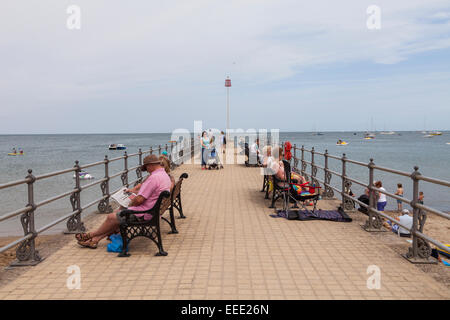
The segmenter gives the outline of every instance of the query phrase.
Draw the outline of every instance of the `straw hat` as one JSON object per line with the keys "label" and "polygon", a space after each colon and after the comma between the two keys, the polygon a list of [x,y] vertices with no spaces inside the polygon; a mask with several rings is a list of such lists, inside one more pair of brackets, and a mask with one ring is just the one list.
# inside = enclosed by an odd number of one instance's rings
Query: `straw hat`
{"label": "straw hat", "polygon": [[141,167],[141,171],[147,171],[146,166],[149,164],[161,164],[161,162],[157,155],[152,154],[147,156],[143,159],[143,164]]}

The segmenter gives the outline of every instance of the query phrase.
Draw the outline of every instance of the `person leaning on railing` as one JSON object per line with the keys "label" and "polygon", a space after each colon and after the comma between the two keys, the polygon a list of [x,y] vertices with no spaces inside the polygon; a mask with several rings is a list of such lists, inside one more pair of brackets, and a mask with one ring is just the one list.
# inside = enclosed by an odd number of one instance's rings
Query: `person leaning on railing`
{"label": "person leaning on railing", "polygon": [[[140,188],[137,196],[133,198],[128,208],[129,210],[140,211],[146,211],[151,209],[155,204],[161,192],[167,190],[168,192],[171,188],[172,183],[170,178],[166,172],[160,159],[155,155],[150,155],[146,157],[145,156],[141,170],[149,172],[150,176],[145,180]],[[86,233],[78,233],[74,236],[80,246],[96,249],[99,241],[108,236],[116,232],[120,224],[126,218],[119,215],[121,208],[119,208],[112,213],[108,214],[107,218],[99,228],[92,232]],[[149,214],[134,214],[129,217],[130,221],[140,221],[149,220],[153,217]]]}

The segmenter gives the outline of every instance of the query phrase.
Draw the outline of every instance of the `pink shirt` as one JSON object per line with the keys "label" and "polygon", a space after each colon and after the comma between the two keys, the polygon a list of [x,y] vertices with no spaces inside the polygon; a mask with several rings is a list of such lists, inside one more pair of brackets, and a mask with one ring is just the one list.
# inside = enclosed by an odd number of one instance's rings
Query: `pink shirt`
{"label": "pink shirt", "polygon": [[[151,209],[156,203],[161,192],[166,190],[170,192],[171,182],[170,178],[165,171],[163,167],[152,172],[151,174],[142,185],[138,194],[146,199],[141,205],[137,206],[129,207],[128,210],[142,211],[146,211]],[[144,220],[150,220],[153,216],[150,214],[134,214],[138,217],[144,216]]]}

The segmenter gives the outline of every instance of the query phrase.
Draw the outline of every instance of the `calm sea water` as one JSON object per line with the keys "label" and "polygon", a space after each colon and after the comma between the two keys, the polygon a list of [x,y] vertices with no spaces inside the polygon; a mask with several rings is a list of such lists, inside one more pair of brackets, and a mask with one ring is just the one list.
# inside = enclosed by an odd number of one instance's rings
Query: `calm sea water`
{"label": "calm sea water", "polygon": [[[33,169],[33,175],[39,175],[72,167],[75,160],[79,160],[81,165],[101,161],[106,154],[111,158],[123,155],[123,151],[110,151],[107,146],[112,143],[126,144],[128,153],[136,153],[139,147],[146,151],[150,146],[167,144],[171,134],[116,134],[58,135],[0,135],[0,183],[26,178],[28,168]],[[280,133],[280,141],[289,141],[299,147],[303,145],[309,149],[314,146],[317,151],[324,152],[327,148],[330,154],[339,155],[346,153],[346,157],[363,162],[368,162],[372,157],[377,165],[412,172],[415,165],[419,166],[421,174],[450,181],[450,144],[450,132],[444,132],[442,136],[426,139],[421,132],[404,132],[394,135],[377,135],[375,140],[364,140],[362,132],[326,132],[321,135],[314,135],[310,133]],[[41,181],[35,183],[35,201],[37,202],[73,189],[75,184],[71,173]],[[26,185],[22,185],[0,191],[0,216],[16,209],[21,208],[27,204]],[[39,228],[72,210],[68,198],[64,198],[36,210],[36,226]],[[424,191],[426,204],[445,211],[450,211],[450,193],[448,188],[433,186],[427,183],[421,183],[420,190]],[[382,180],[386,189],[395,192],[397,182],[403,183],[405,190],[405,197],[411,198],[412,185],[410,179],[377,172],[375,179]],[[15,217],[0,223],[0,235],[20,234],[22,231],[19,217]],[[368,169],[349,164],[348,169],[349,176],[364,182],[368,182]],[[87,204],[102,195],[98,184],[82,193],[82,205]],[[102,165],[86,170],[97,178],[102,178],[105,172]],[[110,174],[123,169],[123,160],[110,163]],[[7,156],[13,147],[23,148],[25,156]],[[341,167],[340,161],[330,160],[330,169],[339,172]],[[121,186],[120,177],[111,180],[110,190],[114,190]],[[59,232],[65,228],[65,221],[51,229],[51,232]],[[348,141],[348,146],[335,146],[338,139]],[[358,195],[364,191],[355,184],[351,189]],[[137,165],[138,158],[129,159],[129,167]],[[332,184],[340,188],[340,180],[333,176]],[[396,207],[395,199],[388,202],[388,210]],[[316,156],[316,162],[323,166],[323,157]],[[88,209],[87,214],[97,210],[95,206]],[[131,173],[129,180],[135,180],[135,174]],[[318,176],[323,178],[323,173],[319,169]],[[96,180],[81,182],[86,184]]]}

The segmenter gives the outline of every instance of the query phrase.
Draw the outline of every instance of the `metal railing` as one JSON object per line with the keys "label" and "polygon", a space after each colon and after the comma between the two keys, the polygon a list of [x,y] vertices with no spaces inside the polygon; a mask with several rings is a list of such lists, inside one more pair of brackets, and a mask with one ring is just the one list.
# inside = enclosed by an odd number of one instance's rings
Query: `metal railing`
{"label": "metal railing", "polygon": [[[312,183],[323,186],[322,195],[324,199],[332,199],[336,191],[341,197],[341,207],[345,210],[355,210],[355,203],[368,210],[368,218],[362,229],[371,232],[378,232],[383,231],[383,218],[392,222],[409,231],[412,237],[412,244],[408,251],[402,256],[414,263],[437,263],[436,259],[432,258],[430,243],[443,250],[449,250],[444,244],[424,234],[423,231],[428,212],[450,220],[450,214],[419,203],[419,181],[425,181],[432,184],[449,188],[450,182],[423,176],[418,170],[418,166],[414,167],[414,171],[410,173],[383,167],[375,165],[372,158],[369,163],[365,163],[349,159],[344,154],[340,157],[329,154],[327,150],[323,153],[315,151],[314,146],[310,151],[304,147],[298,148],[294,144],[293,149],[293,170],[309,179]],[[410,178],[411,179],[413,196],[411,200],[405,198],[375,187],[374,180],[375,170]],[[377,210],[376,194],[382,193],[389,197],[410,205],[413,209],[413,223],[411,228],[406,227],[393,217],[383,212]],[[362,182],[349,176],[347,167],[348,163],[363,167],[368,168],[368,182]],[[353,183],[369,189],[369,206],[351,195],[351,187]],[[341,171],[337,172],[330,169],[329,163],[330,159],[340,161]],[[332,187],[331,182],[333,175],[340,179],[340,188]],[[323,167],[317,163],[317,156],[322,156],[324,161]],[[318,169],[323,170],[323,179],[318,177]],[[311,154],[311,162],[305,159],[305,153]],[[297,151],[301,151],[300,158],[297,157]]]}
{"label": "metal railing", "polygon": [[[28,204],[24,207],[0,216],[0,222],[21,215],[20,220],[24,233],[22,237],[0,248],[1,253],[18,245],[16,252],[16,259],[10,266],[26,266],[35,265],[42,260],[36,247],[35,240],[38,235],[67,219],[67,233],[76,233],[86,231],[81,215],[87,209],[97,204],[99,213],[109,213],[113,211],[110,202],[111,195],[118,191],[124,186],[136,185],[143,181],[141,168],[144,155],[156,153],[160,155],[164,150],[168,152],[172,165],[176,166],[185,162],[187,158],[193,158],[195,151],[200,149],[195,147],[194,140],[192,137],[189,145],[187,142],[176,142],[163,146],[159,145],[150,147],[146,152],[140,148],[137,153],[129,154],[125,151],[122,156],[110,159],[106,154],[104,160],[84,165],[76,161],[74,167],[37,176],[34,176],[30,168],[25,179],[0,184],[0,191],[9,188],[20,185],[27,184]],[[75,184],[74,189],[36,203],[35,198],[35,182],[49,178],[74,172]],[[38,229],[35,226],[35,210],[43,206],[68,196],[72,210],[62,215],[48,224]],[[104,178],[81,186],[79,173],[84,169],[104,165]],[[83,206],[81,204],[81,196],[83,191],[100,184],[101,197]],[[109,169],[110,163],[123,160],[124,169],[111,175]],[[120,176],[122,186],[116,190],[110,191],[110,180]],[[130,168],[128,166],[128,159],[138,156],[138,165]],[[134,171],[136,175],[136,179],[129,181],[130,173]],[[190,150],[185,150],[190,146]]]}

